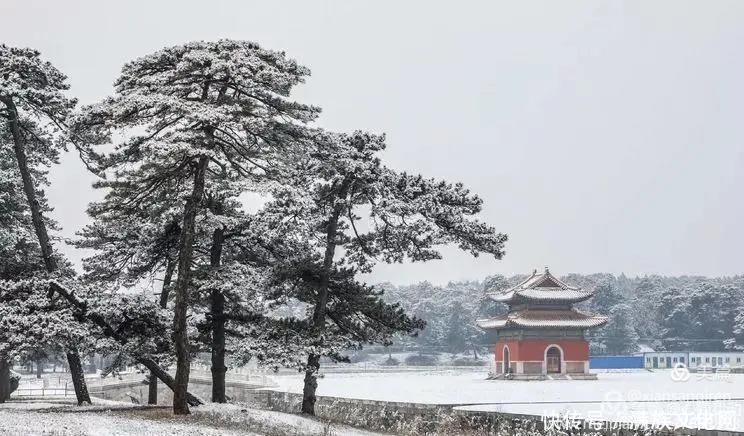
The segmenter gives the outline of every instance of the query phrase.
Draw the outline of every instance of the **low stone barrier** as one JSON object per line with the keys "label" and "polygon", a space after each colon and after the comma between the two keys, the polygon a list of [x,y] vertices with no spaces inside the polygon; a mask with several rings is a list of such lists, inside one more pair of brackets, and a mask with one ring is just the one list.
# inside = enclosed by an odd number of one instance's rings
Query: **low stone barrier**
{"label": "low stone barrier", "polygon": [[[540,421],[530,417],[506,417],[496,414],[485,420],[478,414],[473,420],[469,414],[456,413],[453,409],[456,405],[440,404],[436,405],[430,404],[365,400],[320,396],[316,400],[316,416],[323,419],[368,429],[403,435],[454,434],[509,434],[540,435]],[[293,413],[298,413],[302,401],[302,395],[284,392],[264,391],[266,406],[272,410]]]}
{"label": "low stone barrier", "polygon": [[[460,410],[463,404],[430,404],[353,399],[318,395],[316,402],[316,416],[320,419],[393,434],[408,435],[521,435],[526,436],[549,435],[605,435],[610,436],[653,435],[732,436],[744,435],[744,433],[713,430],[687,429],[647,428],[627,423],[615,423],[600,429],[593,428],[590,422],[580,419],[571,419],[571,427],[563,426],[559,429],[546,428],[546,421],[541,415],[521,414],[492,411]],[[259,385],[240,380],[226,380],[226,391],[232,402],[241,403],[254,407],[289,413],[299,413],[302,401],[301,394],[262,389]],[[128,401],[134,396],[143,404],[147,401],[148,386],[136,379],[109,384],[92,389],[97,395],[105,398]],[[208,400],[211,395],[211,380],[195,376],[188,387],[191,392]],[[172,397],[171,391],[160,382],[159,404],[170,404]]]}
{"label": "low stone barrier", "polygon": [[[643,435],[740,436],[744,433],[727,431],[678,428],[674,429],[653,427],[627,423],[605,423],[604,428],[592,427],[593,422],[572,418],[569,425],[563,425],[558,428],[551,428],[550,422],[540,415],[520,414],[491,411],[458,410],[459,404],[442,404],[438,405],[414,403],[378,401],[318,396],[316,403],[316,415],[322,419],[372,430],[404,435],[511,435],[518,434],[527,436],[540,435],[583,435],[632,436]],[[272,410],[291,413],[298,413],[303,399],[301,394],[265,390],[254,392],[253,405],[264,405]]]}
{"label": "low stone barrier", "polygon": [[[447,413],[451,410],[451,406],[443,406],[423,404],[361,400],[319,396],[316,402],[316,415],[321,418],[356,426],[384,431],[400,432],[402,423],[416,423],[417,427],[431,430],[435,428],[442,414]],[[267,397],[268,407],[273,410],[288,412],[299,412],[302,401],[302,395],[282,392],[272,392]]]}

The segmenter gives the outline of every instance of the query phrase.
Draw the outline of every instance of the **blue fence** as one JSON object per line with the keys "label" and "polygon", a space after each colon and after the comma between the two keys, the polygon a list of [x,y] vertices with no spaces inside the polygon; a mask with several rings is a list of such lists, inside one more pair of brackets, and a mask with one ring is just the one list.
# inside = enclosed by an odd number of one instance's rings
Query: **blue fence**
{"label": "blue fence", "polygon": [[644,368],[644,361],[643,356],[590,356],[590,369],[625,369]]}

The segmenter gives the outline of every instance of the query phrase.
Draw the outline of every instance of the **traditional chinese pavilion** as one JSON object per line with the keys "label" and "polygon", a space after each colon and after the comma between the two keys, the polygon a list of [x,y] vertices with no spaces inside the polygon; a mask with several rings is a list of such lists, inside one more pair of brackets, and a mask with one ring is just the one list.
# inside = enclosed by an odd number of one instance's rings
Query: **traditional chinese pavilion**
{"label": "traditional chinese pavilion", "polygon": [[584,336],[586,330],[604,325],[607,321],[606,317],[585,313],[574,308],[574,304],[588,300],[593,296],[593,292],[568,285],[552,275],[546,266],[544,273],[538,274],[536,269],[528,278],[512,288],[490,295],[493,300],[505,303],[509,306],[508,314],[499,317],[477,320],[479,327],[489,332],[494,346],[496,369],[492,378],[534,380],[554,378],[595,379],[597,375],[589,373],[589,345]]}

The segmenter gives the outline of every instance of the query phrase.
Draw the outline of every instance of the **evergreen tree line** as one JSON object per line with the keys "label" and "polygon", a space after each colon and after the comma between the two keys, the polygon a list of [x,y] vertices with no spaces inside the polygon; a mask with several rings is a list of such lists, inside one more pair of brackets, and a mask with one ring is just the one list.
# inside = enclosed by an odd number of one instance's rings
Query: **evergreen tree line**
{"label": "evergreen tree line", "polygon": [[[695,276],[666,277],[655,275],[632,278],[601,273],[592,275],[571,274],[562,278],[570,284],[595,291],[594,297],[588,301],[577,305],[577,309],[608,316],[609,320],[606,326],[587,332],[592,354],[623,355],[650,349],[673,351],[727,351],[744,350],[744,276],[711,278]],[[507,306],[489,299],[489,294],[503,290],[518,283],[526,277],[522,275],[507,277],[495,274],[480,281],[459,281],[440,286],[425,282],[402,286],[385,283],[381,285],[386,291],[385,298],[398,302],[411,314],[426,321],[427,327],[415,338],[403,338],[399,341],[411,347],[420,347],[456,353],[485,351],[488,344],[485,333],[476,326],[476,319],[506,314]]]}
{"label": "evergreen tree line", "polygon": [[[9,366],[45,353],[65,355],[79,404],[90,403],[80,356],[95,353],[107,356],[110,372],[125,364],[138,365],[149,373],[150,403],[157,402],[158,382],[173,390],[173,413],[184,414],[205,401],[188,392],[191,362],[199,352],[211,356],[212,402],[226,402],[225,375],[229,366],[253,361],[268,367],[292,367],[305,374],[302,412],[313,414],[321,361],[348,361],[347,353],[368,344],[391,344],[395,337],[419,334],[426,322],[383,297],[383,290],[360,279],[378,263],[421,262],[442,258],[438,247],[453,245],[468,253],[502,258],[506,236],[478,219],[483,201],[461,184],[393,170],[380,158],[387,145],[385,136],[363,131],[331,132],[316,124],[321,108],[291,99],[292,91],[309,77],[310,71],[280,51],[269,50],[247,41],[222,40],[214,42],[194,42],[165,48],[125,63],[110,96],[92,104],[79,105],[68,86],[67,77],[33,49],[0,46],[0,402],[9,398]],[[91,252],[78,275],[59,250],[62,243],[44,190],[50,185],[48,173],[66,151],[74,152],[96,179],[94,186],[103,195],[88,207],[89,222],[70,243]],[[245,207],[247,193],[262,199],[257,211]]]}

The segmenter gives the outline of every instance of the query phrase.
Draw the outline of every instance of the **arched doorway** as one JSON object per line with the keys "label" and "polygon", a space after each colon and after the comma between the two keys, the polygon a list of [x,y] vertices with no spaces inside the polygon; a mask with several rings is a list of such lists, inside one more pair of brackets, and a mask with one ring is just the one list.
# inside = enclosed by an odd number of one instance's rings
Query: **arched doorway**
{"label": "arched doorway", "polygon": [[508,347],[504,346],[503,351],[503,373],[508,375],[511,371],[510,370],[510,356]]}
{"label": "arched doorway", "polygon": [[561,351],[558,347],[554,346],[550,346],[546,352],[546,367],[547,373],[562,373],[561,362],[562,358]]}

